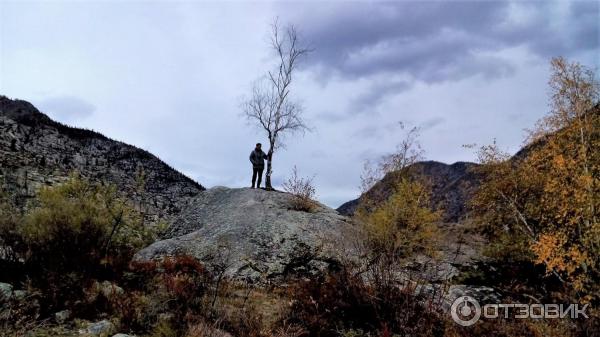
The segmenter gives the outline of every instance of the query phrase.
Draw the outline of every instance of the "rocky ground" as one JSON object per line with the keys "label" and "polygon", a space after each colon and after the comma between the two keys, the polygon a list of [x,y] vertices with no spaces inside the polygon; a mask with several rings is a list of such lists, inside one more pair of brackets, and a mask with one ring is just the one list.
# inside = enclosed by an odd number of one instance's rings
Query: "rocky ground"
{"label": "rocky ground", "polygon": [[[121,333],[117,333],[114,323],[108,319],[104,319],[96,321],[89,321],[78,319],[72,320],[71,313],[68,309],[54,313],[53,317],[27,325],[23,328],[18,330],[4,330],[0,325],[0,337],[16,336],[39,337],[72,337],[76,336],[83,337],[129,337],[129,335]],[[20,303],[31,302],[27,304],[35,306],[35,294],[31,294],[27,291],[22,289],[16,289],[13,285],[0,282],[0,319],[6,312],[4,311],[18,308]],[[99,284],[99,287],[107,286]]]}
{"label": "rocky ground", "polygon": [[198,195],[174,222],[164,240],[159,241],[137,253],[136,259],[146,260],[177,253],[184,253],[193,255],[204,261],[215,261],[227,267],[227,274],[238,279],[266,282],[296,275],[310,275],[326,268],[337,261],[340,254],[345,254],[343,235],[352,229],[353,225],[350,219],[323,205],[319,204],[310,212],[291,210],[292,198],[290,194],[274,191],[266,191],[261,189],[214,187]]}

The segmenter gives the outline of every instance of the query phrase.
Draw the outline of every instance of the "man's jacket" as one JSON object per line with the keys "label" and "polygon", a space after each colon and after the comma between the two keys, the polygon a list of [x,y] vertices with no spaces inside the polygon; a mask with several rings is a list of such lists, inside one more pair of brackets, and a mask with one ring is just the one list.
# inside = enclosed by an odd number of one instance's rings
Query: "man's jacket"
{"label": "man's jacket", "polygon": [[264,168],[264,160],[269,158],[268,157],[262,150],[258,150],[254,149],[251,153],[249,158],[254,168]]}

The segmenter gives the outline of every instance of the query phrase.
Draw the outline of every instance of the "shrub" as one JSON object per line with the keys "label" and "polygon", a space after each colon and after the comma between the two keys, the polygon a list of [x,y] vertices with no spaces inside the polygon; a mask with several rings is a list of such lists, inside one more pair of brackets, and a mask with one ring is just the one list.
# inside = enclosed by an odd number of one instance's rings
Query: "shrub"
{"label": "shrub", "polygon": [[295,324],[307,330],[310,336],[338,336],[340,331],[354,330],[363,332],[367,335],[380,335],[393,334],[417,336],[440,335],[443,325],[438,312],[428,307],[409,292],[403,291],[399,286],[382,292],[376,287],[370,286],[359,273],[351,273],[347,268],[336,272],[327,274],[320,278],[301,282],[293,286],[290,290],[291,303],[289,313],[282,323]]}
{"label": "shrub", "polygon": [[[29,288],[24,298],[17,298],[14,296],[5,296],[0,291],[0,336],[13,336],[18,333],[25,336],[25,332],[33,326],[32,322],[34,322],[39,316],[40,307],[39,306],[39,302],[40,294]],[[9,331],[6,335],[3,334],[4,331]]]}
{"label": "shrub", "polygon": [[5,254],[4,259],[8,258],[20,267],[22,274],[14,277],[31,280],[32,286],[41,290],[43,294],[42,305],[46,310],[59,309],[63,306],[81,302],[85,295],[85,288],[89,287],[95,279],[117,279],[123,273],[136,250],[149,243],[155,238],[156,230],[142,226],[140,216],[117,194],[116,187],[111,185],[93,184],[74,174],[65,184],[41,188],[35,202],[24,216],[10,221],[3,220],[0,224],[0,240],[9,254]]}
{"label": "shrub", "polygon": [[362,243],[363,253],[367,262],[364,274],[379,291],[388,291],[401,284],[406,273],[405,263],[413,260],[418,255],[424,255],[433,258],[437,257],[437,251],[439,236],[438,228],[436,224],[440,219],[439,213],[432,211],[429,207],[429,192],[427,188],[417,181],[412,181],[405,177],[399,177],[394,186],[394,193],[382,202],[376,201],[363,197],[354,217],[362,226],[358,236]]}
{"label": "shrub", "polygon": [[19,225],[22,220],[22,216],[8,196],[9,195],[0,189],[0,268],[3,272],[0,275],[0,281],[5,282],[13,283],[24,280],[18,276],[23,274],[23,270],[22,266],[19,262],[19,252],[25,251],[26,247],[19,232]]}
{"label": "shrub", "polygon": [[[207,268],[190,255],[177,255],[170,257],[166,257],[160,261],[131,262],[131,271],[126,278],[126,286],[129,290],[128,295],[116,299],[112,304],[112,310],[121,323],[121,330],[144,334],[148,333],[152,336],[209,336],[228,336],[227,331],[239,337],[260,337],[263,326],[262,319],[257,307],[233,294],[236,288],[232,285],[230,289],[228,282],[219,286],[220,290],[216,289],[219,276],[209,272]],[[218,292],[220,305],[215,305],[215,296]]]}
{"label": "shrub", "polygon": [[263,334],[263,316],[260,311],[262,308],[257,307],[254,303],[247,302],[241,303],[235,303],[235,301],[230,301],[231,303],[227,303],[221,306],[212,309],[212,317],[215,321],[220,323],[219,326],[223,329],[232,333],[233,335],[243,337],[261,337]]}
{"label": "shrub", "polygon": [[300,211],[310,212],[314,210],[317,204],[313,200],[316,191],[313,185],[313,178],[305,178],[299,177],[296,166],[294,166],[291,177],[288,178],[283,184],[283,190],[293,195],[291,208]]}
{"label": "shrub", "polygon": [[[321,278],[299,283],[291,288],[292,305],[284,323],[298,324],[307,330],[310,336],[338,336],[342,334],[374,335],[391,336],[395,334],[417,336],[443,335],[444,325],[440,305],[433,299],[415,295],[414,288],[404,284],[406,272],[401,265],[419,254],[435,257],[438,235],[436,223],[440,220],[439,214],[430,210],[429,191],[423,184],[400,175],[394,186],[394,192],[386,200],[378,201],[363,198],[354,218],[361,224],[357,233],[357,246],[363,256],[364,264],[343,263],[339,270],[330,272]],[[414,283],[421,283],[427,280],[418,280]]]}
{"label": "shrub", "polygon": [[440,221],[440,215],[429,208],[429,191],[421,183],[401,177],[394,187],[394,193],[385,201],[371,206],[368,200],[363,200],[357,209],[356,218],[363,224],[371,248],[375,251],[401,258],[409,257],[417,253],[432,253],[437,234],[436,222]]}
{"label": "shrub", "polygon": [[148,329],[154,327],[153,335],[168,335],[167,331],[174,331],[176,336],[183,335],[189,324],[193,324],[202,319],[206,315],[208,306],[206,297],[211,281],[210,275],[201,263],[189,255],[178,255],[171,257],[165,257],[162,261],[142,262],[132,262],[131,267],[132,273],[128,275],[127,284],[130,290],[129,295],[122,298],[118,298],[112,304],[113,310],[120,319],[122,329],[140,332],[148,332]]}
{"label": "shrub", "polygon": [[232,335],[220,329],[216,328],[214,324],[208,324],[205,322],[200,322],[200,323],[190,326],[185,336],[186,337],[232,337]]}

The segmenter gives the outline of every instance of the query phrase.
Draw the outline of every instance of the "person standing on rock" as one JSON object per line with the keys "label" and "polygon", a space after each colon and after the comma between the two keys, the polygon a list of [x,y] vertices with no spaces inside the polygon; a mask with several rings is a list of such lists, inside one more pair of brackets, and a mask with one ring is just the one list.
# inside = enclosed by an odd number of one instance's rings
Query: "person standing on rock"
{"label": "person standing on rock", "polygon": [[251,153],[249,158],[251,163],[253,167],[252,184],[252,188],[255,188],[255,182],[258,175],[258,179],[256,187],[259,188],[262,180],[262,176],[265,164],[264,165],[264,161],[268,158],[266,154],[262,151],[261,147],[262,147],[261,143],[257,143],[255,149]]}

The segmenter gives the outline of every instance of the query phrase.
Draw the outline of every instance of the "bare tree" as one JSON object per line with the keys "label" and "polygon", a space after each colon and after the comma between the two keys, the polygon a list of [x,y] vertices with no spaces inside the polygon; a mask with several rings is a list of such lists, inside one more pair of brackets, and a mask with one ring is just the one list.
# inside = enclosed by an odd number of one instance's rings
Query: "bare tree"
{"label": "bare tree", "polygon": [[282,134],[304,132],[309,129],[302,118],[302,105],[290,97],[290,91],[294,72],[300,59],[311,51],[300,43],[296,28],[291,24],[282,29],[276,19],[271,28],[270,43],[278,58],[278,64],[276,68],[268,72],[266,77],[256,82],[253,87],[251,97],[243,103],[243,110],[246,117],[250,122],[257,122],[262,129],[267,133],[270,147],[267,154],[266,189],[272,189],[271,180],[273,155],[276,149],[282,146]]}
{"label": "bare tree", "polygon": [[419,161],[424,160],[424,153],[419,141],[420,131],[419,127],[413,127],[407,131],[404,123],[399,122],[401,130],[405,131],[404,137],[397,146],[394,153],[383,155],[375,162],[368,160],[364,162],[360,188],[362,193],[366,192],[370,189],[388,173],[395,171],[400,171]]}

